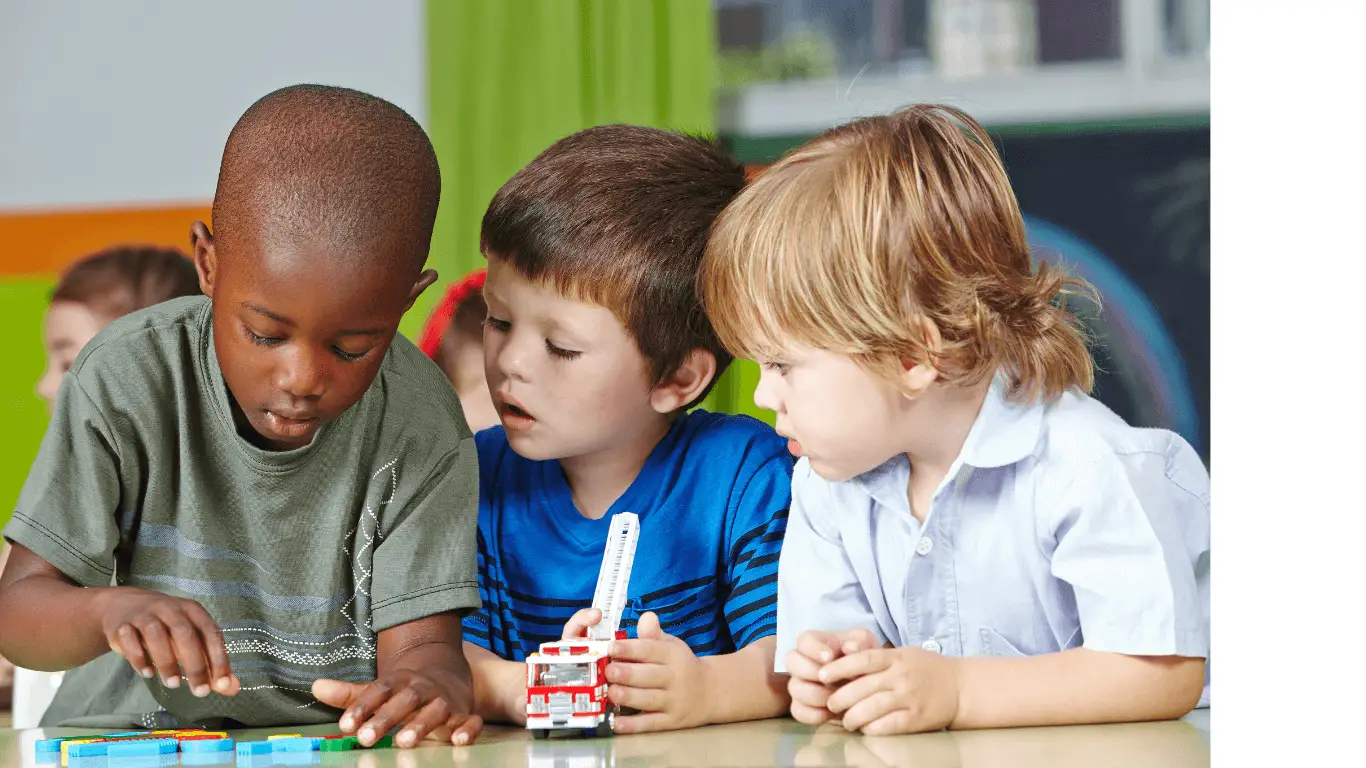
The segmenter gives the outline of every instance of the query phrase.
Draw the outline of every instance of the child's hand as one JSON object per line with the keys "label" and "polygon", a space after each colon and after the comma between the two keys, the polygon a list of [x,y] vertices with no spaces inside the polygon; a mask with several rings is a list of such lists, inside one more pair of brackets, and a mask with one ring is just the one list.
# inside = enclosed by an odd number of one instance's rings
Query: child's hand
{"label": "child's hand", "polygon": [[948,726],[958,714],[959,686],[955,660],[917,647],[864,650],[837,659],[818,670],[820,684],[839,687],[826,698],[825,709],[834,716],[840,717],[845,729],[870,735],[909,733],[940,730]]}
{"label": "child's hand", "polygon": [[142,677],[149,678],[158,672],[165,687],[174,689],[180,687],[182,670],[194,696],[207,697],[212,690],[229,697],[240,691],[240,682],[232,673],[221,630],[205,609],[195,601],[130,587],[117,587],[105,591],[99,604],[101,628],[111,649],[124,656]]}
{"label": "child's hand", "polygon": [[637,733],[687,728],[705,725],[710,693],[707,689],[705,667],[685,641],[664,632],[655,613],[647,612],[639,619],[637,639],[615,640],[612,647],[612,661],[607,665],[608,695],[614,704],[639,710],[640,714],[617,717],[614,730],[618,733]]}
{"label": "child's hand", "polygon": [[394,740],[395,746],[404,748],[416,746],[423,738],[437,739],[459,746],[473,743],[482,730],[483,719],[470,713],[473,707],[473,692],[454,675],[435,672],[430,675],[407,669],[397,669],[368,684],[359,684],[327,679],[317,680],[312,687],[313,694],[319,701],[344,711],[339,720],[339,728],[346,733],[355,733],[362,746],[369,747],[397,726],[403,727]]}
{"label": "child's hand", "polygon": [[595,626],[601,621],[602,617],[600,609],[593,607],[581,609],[574,613],[563,628],[562,639],[568,639],[584,637],[588,629]]}
{"label": "child's hand", "polygon": [[791,710],[794,719],[809,725],[818,725],[836,718],[827,708],[827,699],[836,689],[821,682],[819,672],[824,665],[843,656],[877,648],[876,638],[866,629],[857,629],[838,633],[814,630],[800,634],[794,649],[785,656],[785,666],[789,674],[788,690],[792,699]]}

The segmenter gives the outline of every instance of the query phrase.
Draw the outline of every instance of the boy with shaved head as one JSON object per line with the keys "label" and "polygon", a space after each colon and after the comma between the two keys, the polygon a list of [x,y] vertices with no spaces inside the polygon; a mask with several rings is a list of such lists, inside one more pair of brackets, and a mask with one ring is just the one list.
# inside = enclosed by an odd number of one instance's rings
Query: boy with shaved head
{"label": "boy with shaved head", "polygon": [[336,721],[368,746],[395,729],[400,748],[430,736],[468,744],[479,732],[460,619],[480,605],[475,570],[477,467],[474,443],[455,394],[438,368],[396,331],[401,316],[437,275],[424,268],[441,186],[435,154],[423,130],[404,111],[381,99],[339,87],[293,86],[268,94],[245,112],[226,142],[213,209],[214,231],[196,222],[191,239],[204,296],[168,302],[117,320],[86,347],[62,383],[53,419],[4,536],[16,546],[0,585],[0,652],[29,668],[55,670],[77,666],[113,648],[142,676],[162,710],[145,715],[143,726],[272,726]]}

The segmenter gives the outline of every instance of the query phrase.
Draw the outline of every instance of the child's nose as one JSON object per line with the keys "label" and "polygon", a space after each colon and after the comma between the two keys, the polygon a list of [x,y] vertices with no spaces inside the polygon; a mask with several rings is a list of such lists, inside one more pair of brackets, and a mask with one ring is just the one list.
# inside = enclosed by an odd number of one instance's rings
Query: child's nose
{"label": "child's nose", "polygon": [[278,373],[276,384],[280,390],[296,398],[315,398],[322,395],[325,389],[325,377],[321,368],[306,355],[300,354],[285,364]]}

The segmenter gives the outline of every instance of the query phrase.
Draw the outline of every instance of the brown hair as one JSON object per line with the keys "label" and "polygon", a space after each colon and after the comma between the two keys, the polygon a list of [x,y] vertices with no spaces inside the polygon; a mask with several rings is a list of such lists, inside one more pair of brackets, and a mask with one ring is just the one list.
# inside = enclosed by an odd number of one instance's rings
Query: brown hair
{"label": "brown hair", "polygon": [[178,249],[153,246],[121,245],[93,254],[75,263],[62,274],[52,295],[52,302],[67,301],[84,305],[97,315],[110,321],[129,313],[173,298],[200,294],[200,288],[197,272],[188,257]]}
{"label": "brown hair", "polygon": [[[1050,264],[1032,262],[1021,213],[998,154],[986,131],[965,112],[943,105],[917,105],[889,115],[861,119],[824,133],[760,174],[716,222],[699,279],[704,304],[724,342],[738,355],[760,359],[775,357],[785,340],[847,354],[872,373],[898,383],[906,360],[931,363],[949,385],[970,385],[1002,368],[1009,376],[1009,397],[1018,400],[1050,399],[1073,387],[1090,392],[1094,368],[1080,323],[1065,308],[1064,297],[1081,291],[1096,299],[1092,288]],[[929,350],[915,318],[930,319],[943,339],[938,351]]]}
{"label": "brown hair", "polygon": [[482,220],[481,249],[485,256],[503,259],[527,279],[549,285],[560,294],[607,308],[621,321],[651,365],[657,383],[677,370],[693,349],[704,348],[716,356],[717,370],[710,384],[693,402],[701,402],[732,360],[700,306],[696,291],[697,272],[713,221],[745,185],[744,169],[705,139],[640,126],[608,125],[582,130],[553,144],[508,181],[495,195]]}

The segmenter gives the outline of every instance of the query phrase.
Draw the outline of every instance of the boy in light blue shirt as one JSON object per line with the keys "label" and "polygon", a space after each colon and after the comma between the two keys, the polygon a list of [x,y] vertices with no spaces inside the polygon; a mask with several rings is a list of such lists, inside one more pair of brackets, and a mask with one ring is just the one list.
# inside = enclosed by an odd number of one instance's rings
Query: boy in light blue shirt
{"label": "boy in light blue shirt", "polygon": [[764,172],[717,221],[702,272],[704,302],[727,348],[765,364],[754,400],[776,412],[778,430],[802,458],[794,471],[793,502],[779,569],[777,668],[788,673],[793,715],[806,724],[837,720],[847,729],[875,733],[1163,719],[1184,716],[1202,699],[1209,648],[1209,478],[1195,451],[1175,433],[1131,427],[1089,395],[1093,369],[1083,335],[1060,300],[1089,287],[1031,259],[1019,210],[991,140],[969,116],[950,107],[920,106],[833,129]]}

